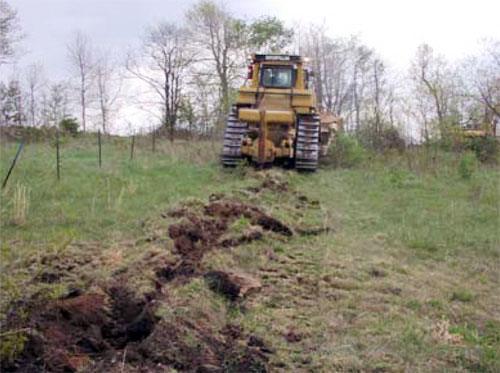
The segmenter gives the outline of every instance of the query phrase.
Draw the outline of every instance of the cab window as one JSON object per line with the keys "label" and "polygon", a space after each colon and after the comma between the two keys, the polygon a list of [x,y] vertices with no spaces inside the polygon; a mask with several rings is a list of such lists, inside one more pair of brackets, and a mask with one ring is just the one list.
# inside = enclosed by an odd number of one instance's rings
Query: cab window
{"label": "cab window", "polygon": [[296,70],[291,67],[293,66],[264,66],[261,71],[260,86],[268,88],[291,88],[295,86],[296,74]]}

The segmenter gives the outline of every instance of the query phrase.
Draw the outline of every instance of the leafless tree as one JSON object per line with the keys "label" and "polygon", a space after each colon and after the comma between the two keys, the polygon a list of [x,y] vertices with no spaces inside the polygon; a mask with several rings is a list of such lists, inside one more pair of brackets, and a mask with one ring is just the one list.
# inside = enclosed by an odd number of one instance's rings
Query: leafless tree
{"label": "leafless tree", "polygon": [[44,94],[42,100],[42,120],[44,126],[58,126],[61,121],[70,115],[70,109],[68,99],[68,83],[64,82],[59,82],[50,85],[49,89]]}
{"label": "leafless tree", "polygon": [[360,45],[353,49],[353,64],[351,88],[352,96],[352,105],[354,112],[354,118],[355,131],[361,130],[361,118],[363,107],[364,109],[365,92],[367,85],[368,76],[370,69],[370,63],[374,52],[363,45]]}
{"label": "leafless tree", "polygon": [[195,54],[194,50],[188,46],[189,41],[185,30],[173,24],[162,22],[150,29],[143,39],[141,52],[137,56],[128,55],[126,67],[130,74],[145,83],[151,90],[155,98],[152,102],[159,108],[161,113],[160,117],[162,125],[168,130],[170,139],[174,141],[174,132],[179,108],[182,96],[183,85],[187,69],[194,60]]}
{"label": "leafless tree", "polygon": [[0,0],[0,66],[4,64],[12,62],[15,58],[15,44],[19,42],[23,37],[20,26],[17,11],[12,8],[5,0]]}
{"label": "leafless tree", "polygon": [[428,44],[423,44],[418,49],[414,61],[413,59],[410,73],[416,85],[416,92],[427,96],[432,100],[438,124],[443,124],[445,118],[448,113],[448,108],[451,93],[448,85],[451,81],[449,67],[443,57],[434,54],[433,50]]}
{"label": "leafless tree", "polygon": [[373,126],[375,132],[380,132],[382,128],[383,122],[383,98],[384,90],[383,92],[384,84],[384,73],[385,67],[382,61],[376,58],[372,63],[373,90]]}
{"label": "leafless tree", "polygon": [[212,62],[220,84],[222,107],[222,114],[226,115],[229,110],[229,95],[231,83],[240,73],[239,71],[244,63],[244,55],[243,59],[239,50],[244,42],[244,28],[242,23],[234,18],[230,14],[223,5],[218,5],[214,2],[210,0],[201,0],[187,12],[187,20],[193,39],[205,53],[208,60]]}
{"label": "leafless tree", "polygon": [[79,101],[81,109],[82,130],[85,132],[87,128],[87,109],[89,105],[89,92],[93,82],[94,74],[93,70],[95,66],[91,44],[89,39],[83,32],[77,32],[72,42],[68,47],[68,54],[69,60],[78,79],[78,83]]}
{"label": "leafless tree", "polygon": [[376,131],[380,131],[384,123],[385,116],[389,114],[389,110],[394,110],[394,101],[389,100],[393,92],[387,84],[384,64],[374,51],[361,43],[357,37],[341,38],[332,38],[327,35],[325,27],[312,26],[305,34],[300,35],[302,42],[301,54],[311,57],[314,74],[315,89],[318,102],[322,109],[343,116],[345,120],[345,126],[348,130],[359,131],[368,125],[373,125]]}
{"label": "leafless tree", "polygon": [[[483,107],[483,116],[482,121],[485,123],[493,122],[495,125],[500,119],[500,41],[494,41],[490,40],[485,42],[481,55],[468,57],[463,64],[461,69],[462,83],[466,96],[472,99]],[[497,131],[494,127],[492,131]]]}
{"label": "leafless tree", "polygon": [[193,106],[196,120],[196,129],[201,135],[206,135],[210,132],[212,125],[217,119],[218,112],[219,108],[218,104],[218,92],[217,88],[218,82],[213,75],[205,75],[194,71],[192,74],[187,86],[187,99],[189,99]]}
{"label": "leafless tree", "polygon": [[38,118],[37,118],[39,106],[38,98],[41,88],[45,85],[45,80],[43,74],[43,69],[42,65],[38,64],[32,64],[27,67],[24,78],[27,89],[28,121],[29,125],[33,127],[37,126],[38,122]]}
{"label": "leafless tree", "polygon": [[95,76],[97,96],[102,129],[103,133],[107,133],[109,130],[109,123],[115,108],[122,86],[122,79],[119,73],[118,66],[112,61],[109,53],[101,53],[96,61],[95,68]]}
{"label": "leafless tree", "polygon": [[326,51],[329,40],[325,33],[326,29],[324,25],[318,27],[311,25],[307,33],[303,37],[303,45],[302,47],[304,51],[312,61],[311,65],[314,72],[314,88],[319,106],[322,107],[324,103],[323,96],[326,80],[326,76],[327,72],[325,71],[327,67],[326,60]]}

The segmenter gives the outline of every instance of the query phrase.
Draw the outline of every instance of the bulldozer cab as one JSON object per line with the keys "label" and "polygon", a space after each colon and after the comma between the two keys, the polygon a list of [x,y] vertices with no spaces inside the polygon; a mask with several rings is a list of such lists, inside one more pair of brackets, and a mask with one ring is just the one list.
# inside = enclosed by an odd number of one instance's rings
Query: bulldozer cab
{"label": "bulldozer cab", "polygon": [[308,75],[303,68],[303,64],[304,60],[299,56],[281,55],[252,55],[250,61],[248,78],[250,79],[250,86],[253,87],[277,89],[302,89],[306,87],[307,83],[303,81]]}

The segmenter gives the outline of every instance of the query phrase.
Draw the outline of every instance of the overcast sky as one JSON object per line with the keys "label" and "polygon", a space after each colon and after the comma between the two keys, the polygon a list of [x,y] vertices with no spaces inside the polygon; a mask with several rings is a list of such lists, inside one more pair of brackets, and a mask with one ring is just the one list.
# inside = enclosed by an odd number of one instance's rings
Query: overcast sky
{"label": "overcast sky", "polygon": [[[500,1],[490,0],[461,1],[455,0],[376,0],[226,0],[225,4],[235,16],[253,18],[262,15],[278,16],[289,24],[325,23],[331,36],[359,35],[367,45],[376,49],[383,58],[395,67],[405,69],[419,44],[426,42],[449,58],[454,59],[477,51],[479,39],[486,37],[500,38]],[[182,22],[184,12],[196,1],[192,0],[6,0],[18,11],[23,29],[27,36],[22,45],[29,52],[21,59],[21,66],[40,61],[51,78],[62,78],[67,75],[66,46],[77,28],[89,35],[96,46],[122,52],[135,43],[147,25],[162,20]]]}

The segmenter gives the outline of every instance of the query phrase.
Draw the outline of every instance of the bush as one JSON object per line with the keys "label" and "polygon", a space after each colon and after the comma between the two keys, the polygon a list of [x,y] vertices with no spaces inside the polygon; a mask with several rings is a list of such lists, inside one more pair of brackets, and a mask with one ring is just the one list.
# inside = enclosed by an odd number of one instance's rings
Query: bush
{"label": "bush", "polygon": [[497,163],[500,148],[498,140],[494,137],[486,136],[488,137],[478,137],[470,139],[470,149],[475,152],[477,159],[482,162],[489,163]]}
{"label": "bush", "polygon": [[328,165],[332,165],[335,167],[346,168],[353,167],[360,164],[367,156],[367,152],[358,142],[355,138],[346,135],[340,134],[336,138],[330,149],[328,156],[324,159],[324,163]]}
{"label": "bush", "polygon": [[28,142],[35,142],[44,141],[55,136],[55,128],[51,127],[34,127],[12,126],[0,126],[0,137],[8,140],[17,142],[24,139]]}
{"label": "bush", "polygon": [[361,131],[356,135],[360,142],[364,147],[372,150],[378,152],[382,152],[386,150],[397,150],[402,153],[405,149],[405,140],[401,136],[397,128],[393,127],[386,127],[379,131],[375,131],[370,128],[365,129]]}
{"label": "bush", "polygon": [[75,135],[78,133],[78,128],[79,126],[77,121],[73,118],[66,118],[62,120],[61,120],[59,124],[59,127],[62,131]]}
{"label": "bush", "polygon": [[460,175],[462,179],[466,180],[470,179],[475,170],[477,166],[477,162],[476,157],[472,154],[465,154],[460,161],[459,166],[459,175]]}

